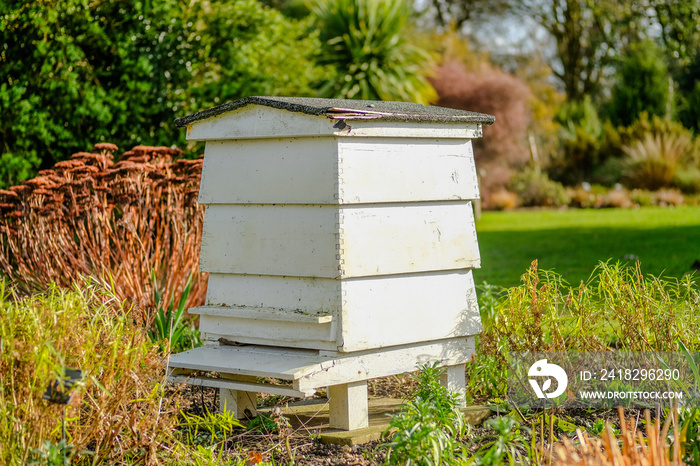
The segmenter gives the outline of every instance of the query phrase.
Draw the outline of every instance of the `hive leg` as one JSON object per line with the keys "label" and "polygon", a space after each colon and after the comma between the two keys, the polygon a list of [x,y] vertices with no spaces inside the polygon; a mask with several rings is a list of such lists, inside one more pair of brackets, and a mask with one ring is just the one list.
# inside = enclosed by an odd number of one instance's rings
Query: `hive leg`
{"label": "hive leg", "polygon": [[352,430],[368,427],[368,402],[367,381],[361,381],[345,384],[332,386],[328,387],[330,427],[335,429]]}
{"label": "hive leg", "polygon": [[458,365],[446,366],[440,380],[441,384],[450,391],[458,395],[458,407],[462,408],[466,407],[466,397],[465,364],[456,364]]}
{"label": "hive leg", "polygon": [[[219,408],[221,412],[227,411],[233,413],[239,419],[249,419],[257,416],[257,394],[254,392],[249,392],[238,390],[221,388],[219,391]],[[243,382],[255,382],[257,377],[251,376],[235,376],[226,378]]]}

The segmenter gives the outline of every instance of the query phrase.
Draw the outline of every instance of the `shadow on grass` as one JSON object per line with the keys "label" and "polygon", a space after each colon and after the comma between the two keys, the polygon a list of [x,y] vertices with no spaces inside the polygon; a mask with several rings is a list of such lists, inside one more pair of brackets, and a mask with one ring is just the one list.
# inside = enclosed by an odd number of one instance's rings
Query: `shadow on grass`
{"label": "shadow on grass", "polygon": [[477,283],[485,281],[495,285],[506,286],[518,286],[520,277],[527,269],[533,260],[538,259],[540,269],[553,270],[561,275],[569,284],[576,285],[582,280],[586,281],[598,262],[610,259],[624,263],[640,260],[644,274],[660,275],[679,278],[692,271],[694,260],[700,260],[700,225],[648,228],[565,227],[554,229],[532,230],[492,231],[479,232],[478,237],[482,260],[482,269],[474,271],[474,276]]}

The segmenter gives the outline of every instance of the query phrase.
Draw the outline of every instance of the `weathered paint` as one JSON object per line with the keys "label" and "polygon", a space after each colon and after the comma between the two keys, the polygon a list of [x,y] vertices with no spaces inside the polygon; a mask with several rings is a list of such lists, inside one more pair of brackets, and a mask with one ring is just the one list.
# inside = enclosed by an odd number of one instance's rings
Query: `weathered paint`
{"label": "weathered paint", "polygon": [[[341,354],[334,352],[320,352],[290,349],[281,347],[239,346],[202,347],[169,356],[171,366],[200,371],[214,371],[236,375],[250,375],[258,377],[269,377],[293,382],[293,389],[305,393],[310,393],[319,388],[364,380],[413,371],[423,364],[438,362],[443,366],[452,366],[469,362],[474,353],[474,337],[443,340],[426,344],[407,345],[388,348],[381,351],[370,351]],[[265,388],[261,387],[260,391],[265,393]]]}
{"label": "weathered paint", "polygon": [[338,350],[348,352],[387,347],[417,342],[424,342],[478,334],[481,330],[477,300],[471,271],[432,272],[347,280],[343,281],[343,298],[342,315],[339,319],[342,345]]}
{"label": "weathered paint", "polygon": [[300,348],[311,348],[335,350],[337,346],[337,332],[334,321],[322,322],[306,322],[274,320],[269,319],[211,315],[203,315],[200,319],[199,328],[207,340],[216,341],[222,338],[231,342]]}
{"label": "weathered paint", "polygon": [[307,115],[269,107],[248,106],[220,115],[193,123],[188,132],[188,140],[205,141],[218,140],[253,139],[275,137],[298,137],[330,135],[340,137],[380,137],[403,138],[452,138],[465,139],[482,137],[482,128],[481,124],[459,123],[431,123],[378,121],[370,119],[362,120],[351,120],[331,119],[323,115],[317,116]]}
{"label": "weathered paint", "polygon": [[480,259],[471,203],[467,201],[444,203],[416,203],[342,206],[314,205],[210,205],[205,214],[200,262],[202,271],[223,274],[244,274],[332,278],[370,276],[439,270],[465,269],[479,267]]}
{"label": "weathered paint", "polygon": [[205,141],[217,140],[254,139],[260,138],[333,135],[336,131],[333,127],[334,122],[325,117],[305,115],[268,107],[250,106],[205,120],[194,123],[188,136],[189,140]]}
{"label": "weathered paint", "polygon": [[341,281],[333,279],[282,276],[222,274],[218,273],[211,273],[208,280],[207,297],[207,305],[220,306],[270,307],[294,313],[300,313],[312,315],[336,315],[341,306]]}
{"label": "weathered paint", "polygon": [[[478,334],[481,330],[477,301],[471,270],[446,271],[391,275],[339,280],[217,274],[210,276],[209,294],[224,298],[223,302],[190,309],[190,313],[200,315],[200,328],[206,340],[215,341],[222,337],[242,343],[267,344],[281,342],[290,347],[321,349],[348,352]],[[321,290],[310,287],[311,283],[328,285]],[[440,319],[426,319],[431,315],[439,315]]]}
{"label": "weathered paint", "polygon": [[219,204],[335,204],[337,195],[338,149],[336,139],[329,137],[311,137],[307,138],[276,138],[272,139],[211,141],[207,143],[203,163],[199,202],[206,205]]}
{"label": "weathered paint", "polygon": [[480,260],[471,202],[461,202],[439,203],[435,202],[371,205],[344,206],[340,210],[339,224],[340,228],[339,243],[340,271],[342,277],[356,277],[443,270],[463,269],[479,267]]}
{"label": "weathered paint", "polygon": [[338,203],[343,204],[462,200],[479,199],[478,185],[471,140],[467,139],[411,139],[397,143],[396,139],[384,138],[338,138]]}
{"label": "weathered paint", "polygon": [[471,141],[467,139],[417,139],[401,144],[390,138],[356,138],[308,137],[304,138],[279,138],[248,140],[209,141],[206,146],[199,200],[203,204],[338,204],[393,203],[479,199],[478,186]]}

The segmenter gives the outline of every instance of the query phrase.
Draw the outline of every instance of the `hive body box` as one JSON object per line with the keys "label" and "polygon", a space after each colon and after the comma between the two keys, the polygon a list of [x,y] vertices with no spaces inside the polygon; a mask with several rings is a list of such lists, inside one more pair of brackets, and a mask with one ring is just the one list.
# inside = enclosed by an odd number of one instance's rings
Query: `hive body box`
{"label": "hive body box", "polygon": [[[471,270],[480,265],[471,201],[479,197],[471,139],[481,135],[481,124],[493,121],[490,116],[413,104],[285,98],[248,98],[183,119],[179,123],[187,126],[188,139],[206,141],[199,202],[206,205],[200,269],[210,274],[205,306],[189,310],[200,315],[200,329],[209,347],[171,357],[171,366],[187,369],[214,370],[240,376],[270,375],[289,379],[300,394],[325,385],[340,385],[346,398],[354,390],[351,385],[370,378],[411,370],[421,361],[438,360],[447,366],[460,367],[473,354],[473,337],[481,328]],[[266,357],[277,361],[275,370],[258,371]],[[198,360],[210,362],[224,354],[224,364],[198,364]],[[282,351],[288,363],[278,361]],[[257,386],[248,390],[271,391]]]}

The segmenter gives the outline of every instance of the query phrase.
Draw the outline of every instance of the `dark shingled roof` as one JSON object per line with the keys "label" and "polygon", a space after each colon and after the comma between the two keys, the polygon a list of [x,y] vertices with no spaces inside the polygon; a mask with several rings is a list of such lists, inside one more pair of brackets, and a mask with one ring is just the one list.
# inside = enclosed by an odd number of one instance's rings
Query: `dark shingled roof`
{"label": "dark shingled roof", "polygon": [[260,105],[312,115],[324,115],[329,118],[347,120],[369,119],[387,121],[453,123],[459,123],[492,124],[495,120],[494,116],[474,112],[413,103],[379,101],[311,98],[305,97],[246,97],[175,120],[175,125],[180,127],[250,105]]}

